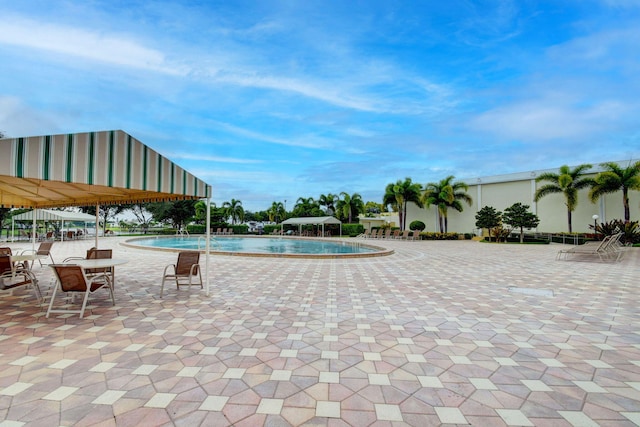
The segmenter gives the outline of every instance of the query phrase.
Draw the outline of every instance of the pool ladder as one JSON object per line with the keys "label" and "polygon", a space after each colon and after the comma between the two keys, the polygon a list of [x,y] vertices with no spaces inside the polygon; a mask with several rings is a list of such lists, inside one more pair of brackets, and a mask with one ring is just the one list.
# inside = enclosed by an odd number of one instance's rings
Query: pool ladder
{"label": "pool ladder", "polygon": [[[207,241],[206,237],[200,236],[198,238],[198,248],[199,250],[204,249],[206,249],[206,241]],[[218,242],[214,237],[210,237],[210,249],[219,249],[220,247]]]}

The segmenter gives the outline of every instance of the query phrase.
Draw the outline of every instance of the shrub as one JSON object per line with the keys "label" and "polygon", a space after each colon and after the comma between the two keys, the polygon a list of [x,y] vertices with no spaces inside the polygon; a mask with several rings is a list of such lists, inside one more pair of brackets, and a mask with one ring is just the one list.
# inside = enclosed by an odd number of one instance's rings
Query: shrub
{"label": "shrub", "polygon": [[459,240],[458,233],[450,232],[446,233],[434,232],[422,232],[424,233],[420,233],[421,239],[424,240]]}
{"label": "shrub", "polygon": [[355,237],[363,233],[364,233],[364,226],[361,224],[342,224],[342,232],[343,236]]}
{"label": "shrub", "polygon": [[412,231],[415,230],[423,231],[426,227],[426,225],[421,221],[417,220],[410,222],[409,229],[412,230]]}
{"label": "shrub", "polygon": [[[640,230],[638,227],[638,221],[623,222],[625,221],[619,219],[606,222],[602,222],[595,227],[595,231],[606,236],[615,234],[622,231],[624,234],[620,242],[632,244],[640,242]],[[589,228],[594,230],[594,226],[590,225]]]}
{"label": "shrub", "polygon": [[206,232],[206,227],[205,225],[195,224],[190,224],[192,225],[187,225],[186,230],[189,234],[205,234]]}

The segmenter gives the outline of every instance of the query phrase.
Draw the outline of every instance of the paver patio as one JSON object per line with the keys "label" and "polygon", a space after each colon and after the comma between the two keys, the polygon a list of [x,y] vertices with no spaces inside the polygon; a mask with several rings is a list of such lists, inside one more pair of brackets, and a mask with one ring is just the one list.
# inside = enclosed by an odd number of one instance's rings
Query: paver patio
{"label": "paver patio", "polygon": [[[176,254],[123,247],[118,237],[101,239],[100,246],[114,249],[114,258],[128,258],[130,262],[116,270],[116,307],[111,306],[106,293],[94,295],[83,320],[74,315],[44,316],[46,309],[38,307],[31,292],[0,293],[0,421],[0,426],[98,425],[261,426],[475,425],[480,426],[640,426],[640,309],[639,305],[640,249],[630,249],[620,263],[555,261],[558,245],[496,245],[467,241],[375,242],[396,250],[391,256],[354,259],[302,259],[213,256],[210,268],[211,294],[169,287],[163,299],[158,298],[163,267],[175,261]],[[54,259],[83,255],[94,241],[54,243]],[[33,267],[46,291],[52,278],[49,267]],[[30,247],[28,243],[8,243],[14,250]]]}

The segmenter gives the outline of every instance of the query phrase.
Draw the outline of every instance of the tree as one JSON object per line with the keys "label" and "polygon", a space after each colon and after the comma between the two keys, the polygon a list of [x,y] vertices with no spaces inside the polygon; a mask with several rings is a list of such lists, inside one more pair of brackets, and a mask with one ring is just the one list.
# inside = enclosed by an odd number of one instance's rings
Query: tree
{"label": "tree", "polygon": [[593,203],[601,196],[608,193],[613,193],[621,190],[623,198],[624,218],[625,223],[630,221],[630,207],[628,194],[629,190],[633,190],[640,191],[640,160],[635,163],[630,165],[624,169],[614,162],[608,162],[600,165],[606,170],[596,175],[595,182],[591,189],[589,196]]}
{"label": "tree", "polygon": [[150,203],[145,207],[153,216],[154,220],[161,222],[170,222],[174,228],[182,228],[195,214],[195,208],[196,200],[179,200],[172,202],[162,202]]}
{"label": "tree", "polygon": [[[125,205],[118,204],[116,205],[99,205],[99,218],[102,222],[103,234],[106,233],[107,226],[109,221],[129,207]],[[96,215],[96,206],[86,206],[84,207],[80,207],[80,210],[85,213],[92,215]],[[96,234],[98,226],[96,223]]]}
{"label": "tree", "polygon": [[323,212],[321,211],[320,206],[312,197],[307,198],[299,197],[292,211],[292,217],[309,217],[322,216]]}
{"label": "tree", "polygon": [[523,243],[524,237],[524,228],[531,229],[537,227],[540,221],[537,215],[528,211],[529,207],[528,205],[524,205],[519,202],[505,209],[502,218],[503,222],[511,227],[520,229],[520,243]]}
{"label": "tree", "polygon": [[572,213],[576,208],[578,201],[578,191],[592,186],[596,183],[593,178],[583,178],[585,172],[593,166],[589,164],[583,164],[572,169],[566,165],[561,166],[558,173],[554,173],[550,172],[541,174],[536,178],[536,182],[547,181],[551,183],[544,185],[537,189],[534,195],[534,201],[538,202],[542,198],[550,194],[555,194],[562,193],[565,197],[565,204],[567,207],[567,220],[569,233],[572,233]]}
{"label": "tree", "polygon": [[286,212],[284,206],[282,202],[276,202],[274,201],[271,206],[267,212],[268,213],[269,221],[277,223],[280,221],[284,220],[286,216]]}
{"label": "tree", "polygon": [[128,210],[135,216],[144,234],[146,234],[148,230],[150,224],[153,219],[153,214],[146,209],[148,203],[139,203],[128,206]]}
{"label": "tree", "polygon": [[353,216],[357,217],[359,214],[364,212],[364,202],[360,194],[356,193],[350,195],[344,191],[339,194],[343,197],[338,201],[337,206],[337,211],[340,215],[339,216],[347,220],[349,224],[353,222]]}
{"label": "tree", "polygon": [[385,206],[383,204],[372,201],[367,201],[365,204],[365,215],[369,217],[370,216],[374,216],[386,211],[387,210]]}
{"label": "tree", "polygon": [[419,207],[423,207],[423,203],[421,199],[421,194],[422,188],[420,184],[412,182],[411,178],[407,177],[404,181],[398,180],[395,184],[391,183],[386,186],[383,198],[383,205],[387,206],[391,205],[394,210],[397,210],[400,224],[400,229],[405,230],[406,221],[407,205],[410,201],[414,203]]}
{"label": "tree", "polygon": [[318,200],[319,206],[324,207],[326,215],[334,215],[336,211],[336,205],[339,199],[338,196],[331,193],[326,194],[328,195],[321,194]]}
{"label": "tree", "polygon": [[468,189],[468,185],[462,181],[453,182],[455,176],[451,175],[436,183],[429,183],[425,185],[425,191],[422,197],[422,201],[424,206],[428,207],[433,205],[437,207],[437,212],[440,232],[445,234],[448,230],[448,209],[452,208],[460,212],[464,210],[461,202],[465,202],[470,206],[472,203],[472,198],[466,192]]}
{"label": "tree", "polygon": [[241,200],[231,199],[231,201],[224,202],[222,206],[227,218],[231,218],[232,225],[236,223],[236,221],[242,222],[244,219],[244,211]]}
{"label": "tree", "polygon": [[[0,226],[1,224],[0,232],[0,236],[1,238],[3,227],[4,229],[5,223],[5,218],[6,220],[9,216],[9,212],[12,210],[9,208],[0,208]],[[9,229],[7,229],[7,240],[9,237]],[[0,139],[2,136],[1,131],[0,133]]]}
{"label": "tree", "polygon": [[502,214],[494,208],[490,206],[485,206],[477,212],[475,216],[476,220],[475,227],[482,228],[487,228],[489,235],[489,239],[491,242],[492,233],[493,229],[501,226],[502,222]]}

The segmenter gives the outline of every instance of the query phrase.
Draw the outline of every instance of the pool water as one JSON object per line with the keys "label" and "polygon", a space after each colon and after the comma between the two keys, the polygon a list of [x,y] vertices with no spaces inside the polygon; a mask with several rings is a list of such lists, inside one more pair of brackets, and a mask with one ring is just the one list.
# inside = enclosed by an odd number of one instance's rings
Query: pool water
{"label": "pool water", "polygon": [[[346,242],[314,240],[297,238],[243,237],[223,237],[215,238],[211,237],[211,252],[217,252],[247,254],[283,255],[329,255],[352,254],[373,254],[379,252],[381,248],[362,245],[357,242]],[[202,237],[155,237],[131,240],[127,242],[140,246],[159,248],[169,248],[181,250],[204,250],[206,239]]]}

